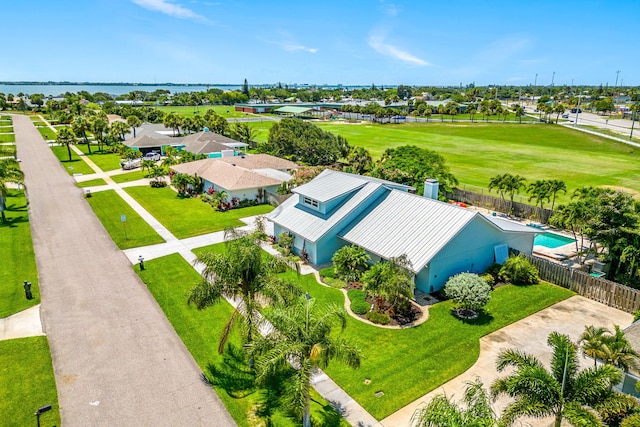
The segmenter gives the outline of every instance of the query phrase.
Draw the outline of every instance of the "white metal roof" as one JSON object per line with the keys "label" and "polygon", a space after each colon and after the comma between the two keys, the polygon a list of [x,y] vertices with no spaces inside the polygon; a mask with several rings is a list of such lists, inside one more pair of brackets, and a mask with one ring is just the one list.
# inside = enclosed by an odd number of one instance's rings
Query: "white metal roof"
{"label": "white metal roof", "polygon": [[483,217],[498,227],[502,230],[508,232],[520,232],[536,234],[540,234],[544,233],[544,230],[536,229],[508,219],[489,215],[483,215]]}
{"label": "white metal roof", "polygon": [[414,271],[418,272],[463,228],[478,214],[467,209],[393,189],[386,198],[353,222],[353,226],[349,227],[341,234],[342,238],[386,259],[406,254],[411,262]]}
{"label": "white metal roof", "polygon": [[336,210],[325,215],[315,212],[308,208],[297,206],[299,201],[297,194],[292,196],[266,216],[275,223],[293,232],[297,235],[311,242],[315,242],[332,228],[337,225],[362,202],[373,195],[375,191],[382,187],[382,184],[378,183],[364,181],[364,186]]}
{"label": "white metal roof", "polygon": [[340,196],[351,192],[365,185],[368,181],[355,175],[346,174],[326,169],[310,182],[294,189],[292,192],[323,202],[328,201]]}

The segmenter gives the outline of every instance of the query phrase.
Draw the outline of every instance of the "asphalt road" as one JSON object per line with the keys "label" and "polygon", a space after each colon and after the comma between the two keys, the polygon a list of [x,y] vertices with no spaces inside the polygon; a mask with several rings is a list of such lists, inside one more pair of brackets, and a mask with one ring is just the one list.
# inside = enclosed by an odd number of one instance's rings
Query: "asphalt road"
{"label": "asphalt road", "polygon": [[[145,286],[133,271],[127,258],[114,244],[82,196],[82,190],[75,186],[73,178],[66,173],[27,116],[13,115],[13,121],[18,153],[26,179],[29,201],[29,212],[42,297],[41,312],[43,325],[51,348],[62,422],[66,426],[231,426],[235,424],[214,391],[200,380],[201,371]],[[32,402],[35,407],[48,402]]]}

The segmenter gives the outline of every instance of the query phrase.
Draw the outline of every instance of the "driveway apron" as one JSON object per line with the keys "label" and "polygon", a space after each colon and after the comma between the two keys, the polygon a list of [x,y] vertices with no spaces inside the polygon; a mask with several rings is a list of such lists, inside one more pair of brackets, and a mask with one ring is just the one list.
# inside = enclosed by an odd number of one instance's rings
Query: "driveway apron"
{"label": "driveway apron", "polygon": [[50,343],[63,426],[178,426],[231,426],[235,424],[214,391],[200,380],[201,371],[145,286],[134,272],[126,256],[117,248],[84,199],[82,190],[76,187],[73,178],[66,173],[28,117],[13,114],[18,156],[22,161],[28,194],[30,219],[42,298],[41,309],[42,323]]}

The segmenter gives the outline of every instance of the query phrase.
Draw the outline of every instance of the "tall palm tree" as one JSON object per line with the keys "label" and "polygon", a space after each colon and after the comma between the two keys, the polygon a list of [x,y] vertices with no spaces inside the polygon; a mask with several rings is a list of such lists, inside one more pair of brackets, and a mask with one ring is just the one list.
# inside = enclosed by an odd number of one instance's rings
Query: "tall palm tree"
{"label": "tall palm tree", "polygon": [[67,127],[63,127],[58,131],[57,135],[56,140],[58,144],[65,145],[67,148],[69,160],[70,161],[72,160],[72,156],[71,152],[70,145],[76,143],[76,137],[74,133],[71,129]]}
{"label": "tall palm tree", "polygon": [[470,119],[473,124],[474,121],[474,116],[477,112],[476,108],[472,105],[470,105],[467,109],[466,111],[469,115]]}
{"label": "tall palm tree", "polygon": [[540,205],[540,221],[544,223],[545,222],[544,215],[544,202],[549,200],[551,195],[548,183],[548,181],[544,180],[538,180],[527,185],[527,192],[530,194],[529,201],[535,200],[536,206]]}
{"label": "tall palm tree", "polygon": [[8,189],[7,184],[10,183],[23,184],[24,178],[24,173],[19,169],[19,164],[15,159],[7,158],[5,159],[0,159],[0,213],[3,224],[6,221],[6,216],[5,212],[6,208],[6,200],[8,196]]}
{"label": "tall palm tree", "polygon": [[557,193],[561,191],[566,194],[567,188],[565,182],[557,179],[553,179],[551,180],[547,180],[548,189],[552,200],[551,199],[552,204],[551,209],[553,211],[555,204]]}
{"label": "tall palm tree", "polygon": [[113,138],[123,141],[125,140],[125,135],[129,130],[129,126],[123,121],[118,120],[111,123],[109,131]]}
{"label": "tall palm tree", "polygon": [[89,141],[87,137],[87,133],[91,128],[91,123],[85,116],[79,115],[74,117],[72,120],[72,128],[75,134],[82,137],[85,144],[87,145],[89,154],[91,153],[91,149]]}
{"label": "tall palm tree", "polygon": [[104,135],[108,130],[108,118],[104,112],[101,112],[91,117],[90,121],[91,125],[91,131],[98,142],[99,150],[102,151],[102,145],[104,141]]}
{"label": "tall palm tree", "polygon": [[241,234],[232,229],[225,231],[226,251],[220,254],[206,252],[199,256],[194,264],[204,266],[203,274],[204,281],[192,288],[188,297],[188,303],[193,303],[200,310],[218,303],[223,297],[240,301],[224,327],[217,351],[222,354],[230,332],[237,322],[242,326],[244,343],[251,343],[258,334],[258,329],[262,319],[258,311],[260,304],[264,299],[283,300],[296,291],[294,286],[277,278],[276,274],[288,266],[283,259],[275,257],[265,257],[259,244],[267,238],[262,227],[258,227],[252,234]]}
{"label": "tall palm tree", "polygon": [[624,331],[617,325],[615,325],[613,333],[605,337],[605,350],[602,358],[605,363],[609,364],[621,369],[626,372],[630,369],[637,369],[639,365],[638,362],[639,354],[635,351],[626,337]]}
{"label": "tall palm tree", "polygon": [[518,417],[527,416],[539,418],[555,416],[555,427],[560,427],[563,419],[576,426],[589,425],[601,425],[593,406],[619,401],[622,396],[611,388],[623,378],[621,372],[613,366],[608,365],[580,371],[576,346],[567,335],[552,332],[547,339],[553,351],[550,370],[546,369],[540,361],[533,356],[514,349],[508,349],[500,353],[497,360],[497,369],[501,372],[509,366],[515,369],[513,373],[494,382],[491,387],[493,397],[504,394],[516,399],[504,409],[501,420],[508,424],[513,423]]}
{"label": "tall palm tree", "polygon": [[266,315],[273,328],[270,333],[255,340],[249,347],[250,355],[261,356],[257,361],[257,378],[261,380],[277,373],[291,364],[297,369],[288,383],[286,398],[293,411],[302,418],[304,427],[310,427],[310,407],[311,375],[318,369],[326,368],[332,360],[338,360],[353,368],[360,367],[361,352],[357,347],[332,333],[332,329],[337,324],[343,330],[346,325],[346,313],[344,309],[336,306],[318,307],[308,295],[288,305],[280,305]]}
{"label": "tall palm tree", "polygon": [[510,197],[510,213],[513,209],[513,203],[515,194],[520,192],[520,189],[525,186],[526,179],[519,175],[513,175],[508,173],[503,176],[503,186],[504,190]]}
{"label": "tall palm tree", "polygon": [[461,406],[441,394],[436,396],[424,407],[419,409],[413,414],[411,425],[415,427],[468,427],[472,426],[483,427],[497,427],[505,425],[498,421],[497,417],[490,403],[490,398],[487,392],[484,388],[481,380],[478,378],[473,382],[468,382]]}
{"label": "tall palm tree", "polygon": [[581,345],[582,353],[594,359],[594,368],[597,368],[597,360],[602,360],[605,356],[605,343],[606,335],[610,333],[608,329],[604,327],[596,327],[592,325],[586,327],[578,342]]}
{"label": "tall palm tree", "polygon": [[513,107],[513,111],[515,115],[515,116],[519,118],[519,122],[521,123],[522,122],[522,118],[525,113],[525,111],[523,107],[519,104],[517,104]]}
{"label": "tall palm tree", "polygon": [[134,115],[131,115],[127,117],[127,125],[132,128],[134,139],[136,136],[136,128],[142,125],[142,121],[138,116]]}

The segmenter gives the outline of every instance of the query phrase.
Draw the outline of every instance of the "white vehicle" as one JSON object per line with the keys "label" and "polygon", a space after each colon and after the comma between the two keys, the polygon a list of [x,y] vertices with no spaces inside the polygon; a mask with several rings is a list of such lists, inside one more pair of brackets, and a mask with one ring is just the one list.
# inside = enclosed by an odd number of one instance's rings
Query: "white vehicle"
{"label": "white vehicle", "polygon": [[161,159],[161,155],[159,153],[152,151],[153,152],[149,152],[144,155],[143,160],[147,160],[158,161]]}
{"label": "white vehicle", "polygon": [[141,166],[142,160],[143,159],[127,159],[129,160],[124,160],[120,163],[123,170],[129,170],[137,168]]}

